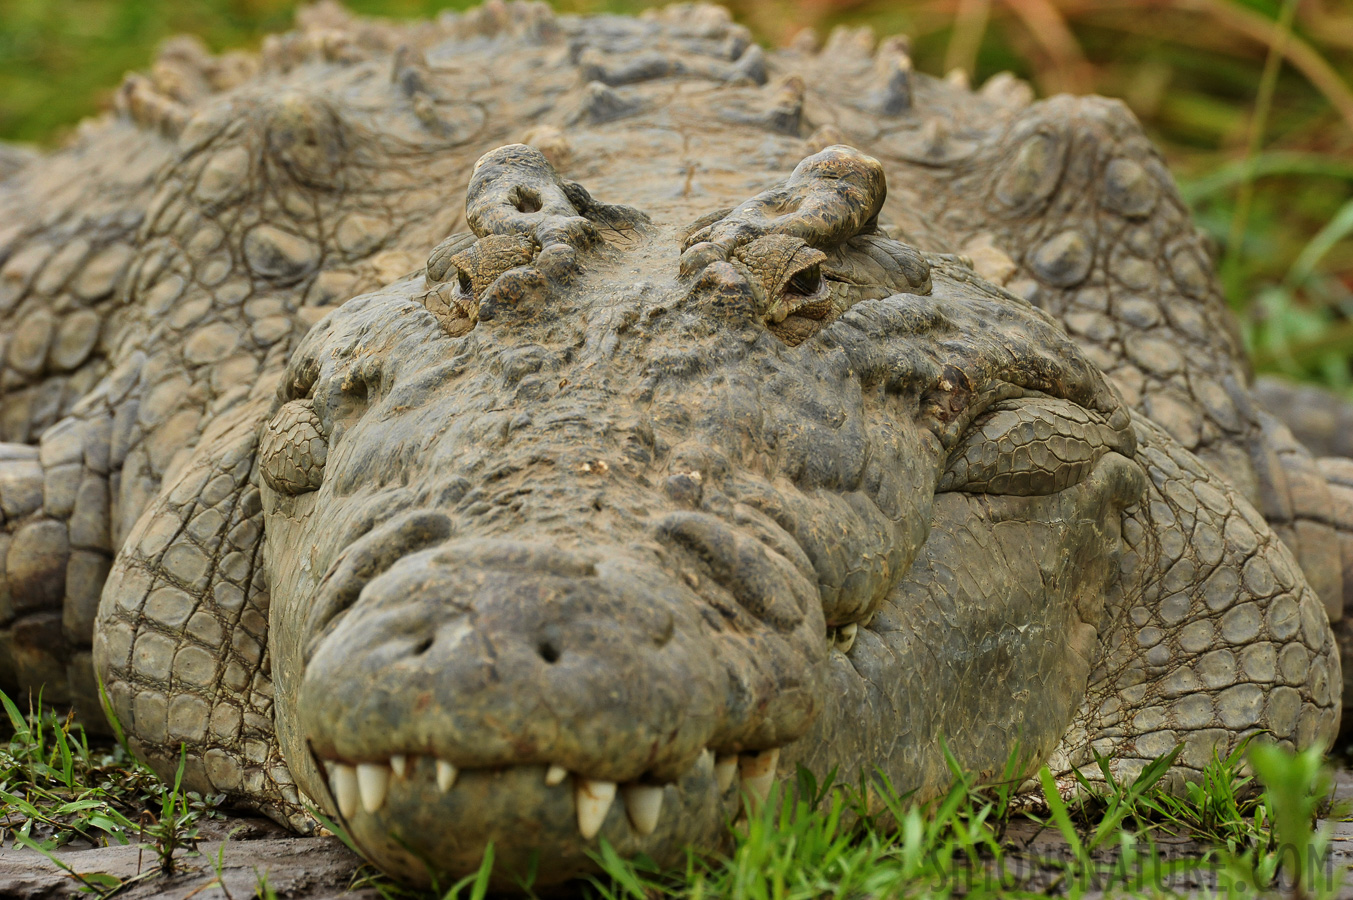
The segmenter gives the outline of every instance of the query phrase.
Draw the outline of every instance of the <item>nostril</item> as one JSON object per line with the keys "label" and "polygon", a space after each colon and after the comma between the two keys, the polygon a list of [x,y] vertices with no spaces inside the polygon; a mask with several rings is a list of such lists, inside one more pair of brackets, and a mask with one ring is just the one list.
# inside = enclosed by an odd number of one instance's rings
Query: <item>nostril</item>
{"label": "nostril", "polygon": [[421,640],[411,648],[410,656],[420,656],[424,654],[430,649],[434,642],[434,638],[430,636]]}
{"label": "nostril", "polygon": [[561,649],[551,640],[547,639],[539,642],[537,649],[538,654],[547,664],[552,664],[558,661],[561,655]]}
{"label": "nostril", "polygon": [[522,213],[532,213],[539,212],[542,207],[539,195],[535,192],[528,189],[519,187],[513,193],[512,201],[515,208]]}

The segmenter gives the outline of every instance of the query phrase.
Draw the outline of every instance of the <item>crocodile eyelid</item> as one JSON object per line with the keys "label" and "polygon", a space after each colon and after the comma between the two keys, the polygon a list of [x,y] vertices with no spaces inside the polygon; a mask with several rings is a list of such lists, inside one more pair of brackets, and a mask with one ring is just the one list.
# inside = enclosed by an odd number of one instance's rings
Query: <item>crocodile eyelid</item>
{"label": "crocodile eyelid", "polygon": [[283,405],[264,427],[259,444],[260,472],[266,484],[280,494],[297,495],[317,490],[321,484],[328,451],[328,437],[312,399],[293,400]]}
{"label": "crocodile eyelid", "polygon": [[1042,396],[999,402],[978,415],[949,456],[948,464],[936,492],[954,491],[1000,495],[1037,496],[1057,493],[1082,481],[1105,454],[1127,450],[1122,437],[1101,418],[1068,401]]}

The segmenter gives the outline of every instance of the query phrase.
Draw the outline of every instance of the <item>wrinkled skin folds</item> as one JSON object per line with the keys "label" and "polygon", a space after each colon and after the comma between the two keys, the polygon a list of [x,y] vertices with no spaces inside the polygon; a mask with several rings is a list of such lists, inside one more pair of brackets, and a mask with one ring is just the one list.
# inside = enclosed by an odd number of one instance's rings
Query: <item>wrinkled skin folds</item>
{"label": "wrinkled skin folds", "polygon": [[[361,845],[390,869],[417,879],[421,857],[469,870],[490,840],[514,867],[537,851],[560,874],[586,870],[585,842],[573,825],[583,801],[546,783],[545,770],[562,766],[576,782],[661,792],[661,818],[646,834],[635,803],[614,803],[600,828],[623,847],[665,859],[736,811],[737,785],[720,785],[715,761],[740,757],[745,768],[771,754],[827,772],[880,766],[925,797],[948,778],[936,736],[947,735],[963,764],[994,775],[1017,742],[1034,762],[1057,752],[1113,651],[1103,642],[1141,592],[1154,549],[1127,541],[1123,522],[1150,501],[1132,415],[1074,346],[1034,310],[965,276],[960,265],[875,236],[863,251],[842,231],[870,226],[833,213],[882,203],[865,192],[804,220],[760,221],[738,264],[716,259],[682,279],[691,245],[676,260],[678,224],[655,220],[622,247],[600,248],[570,207],[477,232],[443,274],[453,278],[479,245],[515,232],[543,248],[471,290],[480,307],[500,310],[468,330],[446,327],[428,300],[431,273],[346,304],[298,346],[262,438],[263,502],[281,747],[304,792],[333,798],[338,767],[418,761],[389,787],[381,809],[348,816]],[[760,251],[775,255],[767,235],[790,235],[811,250],[866,254],[902,287],[877,300],[851,297],[793,341],[768,328]],[[789,183],[836,185],[854,169],[878,195],[886,190],[874,159],[838,145],[805,160]],[[293,410],[311,410],[328,455],[318,484],[283,480],[315,458],[311,442],[294,439]],[[523,194],[558,180],[543,157],[513,171]],[[547,271],[538,263],[550,246],[567,248],[572,269]],[[894,710],[873,728],[858,719],[885,697]],[[735,232],[752,200],[706,228]],[[455,767],[454,790],[436,792],[436,763]],[[509,146],[481,160],[480,171],[525,153]],[[306,564],[294,565],[295,546],[312,547]],[[467,206],[481,202],[472,180]]]}
{"label": "wrinkled skin folds", "polygon": [[1251,400],[1242,357],[1203,248],[1161,163],[1123,107],[1097,98],[1032,98],[1008,77],[975,90],[915,74],[900,42],[840,31],[823,46],[764,51],[716,8],[678,6],[645,19],[556,17],[537,5],[494,3],[419,26],[365,22],[323,5],[253,58],[174,43],[149,76],[129,78],[113,114],[63,150],[0,168],[0,468],[0,687],[51,685],[50,699],[98,717],[97,673],[136,753],[171,778],[186,746],[185,785],[312,831],[311,806],[339,820],[374,864],[415,885],[465,876],[494,845],[497,888],[530,870],[543,890],[592,871],[599,842],[670,865],[727,841],[727,824],[801,766],[851,782],[879,775],[923,800],[949,785],[946,746],[964,768],[994,779],[1014,753],[1023,777],[1046,764],[1065,791],[1100,753],[1120,781],[1180,745],[1168,782],[1178,787],[1254,733],[1300,748],[1333,740],[1346,691],[1336,639],[1353,562],[1353,464],[1315,459]]}

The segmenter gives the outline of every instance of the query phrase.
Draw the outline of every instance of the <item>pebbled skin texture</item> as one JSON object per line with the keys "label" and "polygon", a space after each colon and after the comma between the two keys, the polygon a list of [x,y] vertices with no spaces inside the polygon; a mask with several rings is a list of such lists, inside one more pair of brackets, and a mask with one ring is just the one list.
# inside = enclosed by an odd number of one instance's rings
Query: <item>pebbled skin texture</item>
{"label": "pebbled skin texture", "polygon": [[[994,776],[1018,743],[1030,771],[1047,761],[1070,791],[1070,770],[1105,752],[1121,777],[1182,742],[1176,782],[1260,729],[1295,747],[1333,740],[1346,693],[1332,623],[1341,628],[1353,518],[1353,463],[1314,457],[1257,404],[1205,251],[1159,159],[1121,104],[1064,96],[1033,104],[1026,86],[998,77],[975,92],[913,73],[902,42],[839,30],[823,45],[764,52],[718,8],[681,5],[643,19],[556,17],[542,6],[496,3],[409,27],[364,21],[321,5],[254,56],[213,57],[183,41],[121,89],[118,110],[51,155],[0,162],[0,315],[0,685],[34,687],[97,722],[96,669],[136,752],[164,775],[189,746],[185,782],[309,830],[306,802],[337,816],[343,767],[406,760],[375,812],[351,808],[344,823],[376,864],[413,882],[474,869],[488,840],[508,872],[539,863],[539,885],[589,869],[572,785],[614,781],[625,798],[661,791],[662,813],[650,834],[619,794],[597,827],[620,852],[676,862],[685,843],[716,846],[739,800],[720,772],[885,771],[895,786],[929,797],[948,782],[939,735],[967,767]],[[459,769],[453,789],[439,791],[436,759]],[[573,773],[565,784],[546,784],[550,765]]]}

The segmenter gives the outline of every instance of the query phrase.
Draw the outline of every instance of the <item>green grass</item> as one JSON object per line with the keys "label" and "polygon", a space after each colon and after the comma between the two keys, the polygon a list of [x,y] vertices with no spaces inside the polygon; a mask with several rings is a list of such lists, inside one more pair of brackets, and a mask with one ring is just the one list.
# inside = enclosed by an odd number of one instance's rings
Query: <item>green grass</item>
{"label": "green grass", "polygon": [[152,852],[158,864],[136,880],[175,872],[177,851],[196,848],[197,823],[203,816],[216,816],[222,798],[181,791],[182,761],[173,785],[167,785],[133,757],[122,740],[107,746],[92,744],[73,718],[60,719],[50,708],[43,708],[40,697],[33,699],[27,713],[1,691],[0,698],[11,733],[7,745],[0,747],[0,844],[11,840],[49,857],[86,890],[102,896],[123,889],[131,883],[105,874],[77,872],[63,863],[56,851],[73,842],[97,846],[139,844]]}
{"label": "green grass", "polygon": [[[983,786],[950,760],[953,783],[944,796],[924,805],[912,804],[879,775],[866,788],[818,781],[805,769],[756,814],[729,825],[733,846],[727,855],[705,856],[690,852],[683,867],[665,871],[646,859],[623,860],[604,840],[594,858],[602,871],[580,889],[593,900],[646,900],[659,897],[812,900],[823,898],[1079,896],[1090,891],[1137,897],[1159,896],[1201,887],[1228,896],[1251,896],[1278,889],[1296,897],[1329,897],[1338,892],[1344,873],[1328,861],[1329,831],[1315,829],[1315,818],[1329,794],[1329,768],[1317,749],[1295,754],[1267,744],[1245,745],[1224,758],[1214,757],[1199,779],[1179,794],[1165,789],[1162,782],[1179,749],[1150,763],[1130,783],[1117,782],[1106,759],[1096,758],[1097,779],[1078,776],[1073,799],[1065,799],[1046,767],[1040,771],[1042,813],[1015,813],[1015,759],[1011,758],[1003,781]],[[367,867],[354,886],[374,889],[389,900],[482,899],[494,860],[491,847],[479,871],[445,890],[410,891]],[[1029,849],[1029,838],[1041,830],[1056,834],[1055,851]],[[1188,854],[1167,853],[1182,840],[1190,841]],[[1023,827],[1024,837],[1012,838],[1012,824]],[[341,825],[324,823],[346,840]]]}
{"label": "green grass", "polygon": [[[1291,754],[1269,745],[1217,760],[1188,794],[1178,798],[1160,787],[1174,753],[1147,766],[1131,783],[1116,783],[1104,763],[1104,783],[1081,782],[1084,791],[1073,801],[1064,800],[1046,767],[1039,773],[1046,813],[1026,818],[1060,835],[1064,852],[1049,854],[1024,849],[1009,838],[1011,785],[983,787],[955,768],[953,785],[944,797],[920,807],[908,803],[885,783],[874,787],[883,802],[883,813],[871,814],[859,791],[837,786],[824,790],[804,771],[777,810],[774,804],[735,830],[735,847],[728,856],[709,859],[692,856],[684,870],[662,873],[649,864],[621,860],[604,845],[598,859],[605,874],[592,880],[591,893],[605,900],[635,900],[656,896],[745,898],[749,900],[806,900],[810,898],[1040,896],[1048,892],[1077,896],[1089,890],[1150,896],[1185,883],[1186,876],[1229,895],[1294,885],[1307,896],[1328,895],[1339,886],[1338,877],[1317,865],[1314,874],[1290,865],[1291,859],[1324,858],[1328,838],[1313,829],[1314,811],[1325,793],[1326,775],[1319,753]],[[1160,841],[1185,836],[1200,842],[1199,851],[1181,860],[1162,854]],[[1261,773],[1264,791],[1245,793],[1250,780],[1240,772],[1247,761]]]}
{"label": "green grass", "polygon": [[[878,773],[854,786],[829,777],[821,783],[805,770],[776,788],[775,799],[730,825],[731,849],[720,855],[689,854],[683,866],[665,871],[646,859],[624,860],[604,841],[594,857],[601,871],[579,890],[593,900],[645,900],[658,897],[817,900],[829,898],[1040,896],[1046,891],[1075,897],[1091,890],[1152,897],[1194,884],[1231,896],[1250,896],[1279,886],[1298,898],[1332,896],[1344,875],[1328,864],[1329,834],[1313,827],[1330,791],[1329,766],[1315,749],[1296,754],[1257,742],[1209,763],[1200,780],[1175,793],[1165,789],[1165,777],[1179,750],[1151,762],[1131,781],[1119,782],[1104,758],[1070,785],[1058,785],[1045,767],[1038,775],[1037,811],[1016,811],[1030,799],[1015,796],[1021,767],[1013,754],[1002,779],[983,785],[949,758],[953,783],[945,795],[925,804],[914,804]],[[61,847],[76,839],[86,844],[139,844],[153,853],[159,862],[136,881],[173,873],[176,851],[196,849],[197,823],[220,803],[160,782],[119,744],[92,748],[77,727],[48,711],[23,713],[10,698],[0,695],[13,734],[0,753],[0,824],[16,841],[48,856],[89,893],[108,897],[132,884],[99,872],[78,872],[61,861]],[[390,900],[484,899],[495,863],[491,847],[477,872],[430,893],[407,890],[368,866],[360,869],[353,887],[373,889]],[[265,871],[257,874],[256,897],[274,896]],[[352,846],[342,826],[320,815],[322,823]],[[224,850],[213,861],[220,882]],[[1186,854],[1165,852],[1189,840]],[[1056,839],[1030,842],[1043,832]]]}

